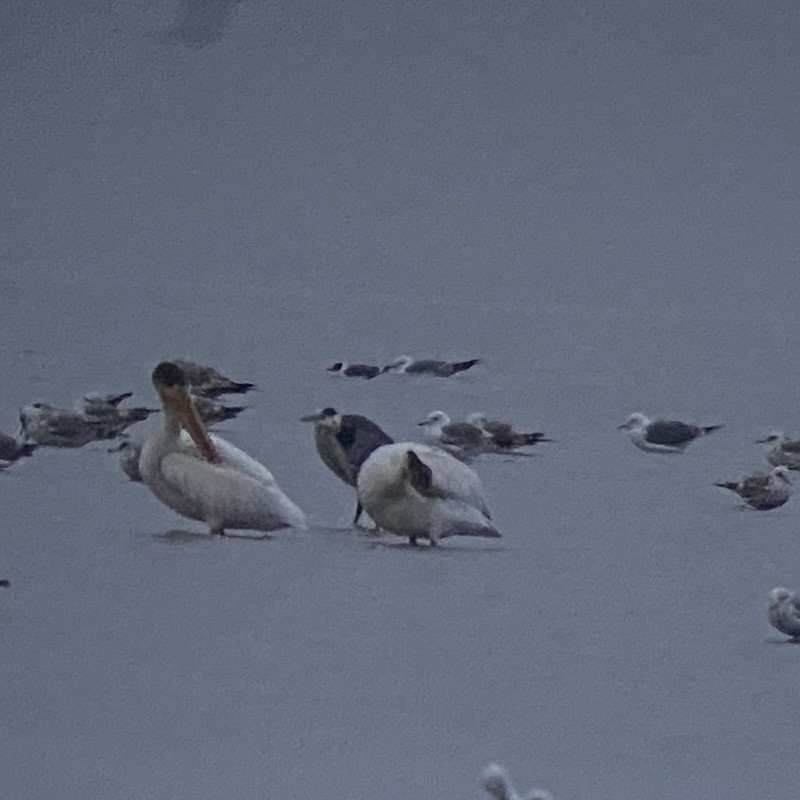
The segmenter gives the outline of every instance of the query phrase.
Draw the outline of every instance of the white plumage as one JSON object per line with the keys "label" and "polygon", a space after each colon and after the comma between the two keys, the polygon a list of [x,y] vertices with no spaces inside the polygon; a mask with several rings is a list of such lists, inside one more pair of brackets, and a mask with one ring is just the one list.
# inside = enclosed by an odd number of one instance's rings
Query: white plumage
{"label": "white plumage", "polygon": [[[163,426],[150,437],[143,447],[139,463],[142,480],[163,503],[185,517],[206,522],[212,533],[223,534],[226,528],[269,531],[284,527],[305,528],[305,515],[283,492],[268,469],[242,451],[221,438],[206,433],[191,403],[181,371],[173,364],[165,362],[154,370],[153,381],[161,396],[164,415]],[[189,445],[181,436],[182,424],[194,441]]]}
{"label": "white plumage", "polygon": [[398,535],[408,536],[413,544],[419,536],[427,538],[434,544],[440,538],[456,535],[496,537],[501,535],[491,522],[480,479],[474,471],[441,449],[413,442],[402,442],[379,447],[365,461],[358,475],[357,486],[360,502],[379,527]]}

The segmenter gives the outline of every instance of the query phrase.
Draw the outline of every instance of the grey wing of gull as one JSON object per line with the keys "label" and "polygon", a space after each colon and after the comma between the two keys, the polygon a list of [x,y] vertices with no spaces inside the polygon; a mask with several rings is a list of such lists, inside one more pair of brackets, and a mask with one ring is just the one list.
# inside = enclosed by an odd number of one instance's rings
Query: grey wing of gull
{"label": "grey wing of gull", "polygon": [[800,453],[800,440],[787,440],[781,443],[780,448],[782,450],[793,453]]}
{"label": "grey wing of gull", "polygon": [[646,441],[655,444],[669,446],[677,446],[688,442],[696,438],[702,430],[696,426],[677,421],[656,420],[647,425],[645,436]]}
{"label": "grey wing of gull", "polygon": [[744,498],[750,498],[759,496],[766,492],[770,489],[771,478],[769,474],[763,473],[758,473],[747,477],[741,481],[737,492]]}
{"label": "grey wing of gull", "polygon": [[12,437],[4,433],[0,433],[0,460],[10,461],[16,459],[19,448],[17,441]]}
{"label": "grey wing of gull", "polygon": [[447,363],[443,361],[428,359],[422,359],[414,362],[406,368],[406,373],[414,373],[437,372],[447,367]]}
{"label": "grey wing of gull", "polygon": [[487,421],[485,425],[485,429],[489,435],[503,438],[511,436],[513,432],[513,428],[511,424],[498,421]]}
{"label": "grey wing of gull", "polygon": [[99,437],[102,435],[104,427],[99,421],[88,419],[82,416],[75,414],[63,414],[61,415],[55,415],[47,421],[47,427],[52,435],[68,438],[76,437],[80,434],[85,434],[91,430]]}
{"label": "grey wing of gull", "polygon": [[443,425],[441,441],[446,444],[474,446],[483,444],[485,437],[480,429],[468,423],[452,423],[444,426]]}

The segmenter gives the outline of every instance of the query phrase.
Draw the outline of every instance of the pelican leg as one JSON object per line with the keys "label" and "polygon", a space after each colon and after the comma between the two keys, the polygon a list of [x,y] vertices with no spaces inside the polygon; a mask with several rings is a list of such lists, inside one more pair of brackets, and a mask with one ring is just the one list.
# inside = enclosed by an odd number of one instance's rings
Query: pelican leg
{"label": "pelican leg", "polygon": [[210,532],[210,536],[217,536],[222,537],[226,535],[223,527],[211,527]]}
{"label": "pelican leg", "polygon": [[363,512],[363,508],[359,500],[357,500],[355,515],[353,522],[354,526],[358,527],[358,522]]}
{"label": "pelican leg", "polygon": [[416,547],[418,543],[417,540],[417,536],[415,535],[409,535],[409,544]]}

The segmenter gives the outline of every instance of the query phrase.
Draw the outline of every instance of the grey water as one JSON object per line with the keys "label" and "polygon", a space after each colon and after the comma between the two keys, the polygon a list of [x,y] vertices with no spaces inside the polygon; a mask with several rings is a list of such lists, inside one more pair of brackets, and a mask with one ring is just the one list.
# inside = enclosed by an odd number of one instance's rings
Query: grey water
{"label": "grey water", "polygon": [[[267,464],[313,525],[266,542],[165,539],[169,529],[203,530],[166,509],[141,485],[130,484],[102,444],[75,451],[44,450],[0,475],[0,575],[12,583],[0,596],[0,717],[3,796],[15,800],[337,798],[481,798],[477,775],[493,759],[509,766],[519,786],[544,785],[560,800],[797,798],[800,652],[768,627],[767,594],[776,585],[800,587],[800,512],[796,498],[772,513],[740,512],[735,498],[712,485],[766,464],[754,441],[775,426],[800,435],[797,394],[800,317],[799,8],[796,3],[528,2],[263,2],[6,0],[0,8],[0,130],[3,142],[0,430],[15,431],[19,406],[36,399],[69,406],[89,390],[135,391],[135,402],[154,402],[148,372],[163,357],[191,357],[262,388],[224,434]],[[399,440],[419,436],[416,423],[436,408],[459,418],[476,409],[552,436],[528,458],[476,460],[502,540],[450,539],[434,551],[350,530],[354,496],[321,465],[301,416],[326,405],[368,415]],[[642,454],[615,427],[635,410],[726,427],[672,457]],[[324,368],[337,359],[381,364],[405,352],[418,357],[482,358],[482,365],[452,380],[386,375],[369,382],[330,377]]]}

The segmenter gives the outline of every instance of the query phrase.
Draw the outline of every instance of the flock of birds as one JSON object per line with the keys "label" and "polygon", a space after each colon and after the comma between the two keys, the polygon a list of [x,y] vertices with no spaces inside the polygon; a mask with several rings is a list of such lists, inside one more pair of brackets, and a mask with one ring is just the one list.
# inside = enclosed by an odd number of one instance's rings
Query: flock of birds
{"label": "flock of birds", "polygon": [[[77,410],[60,409],[40,401],[20,409],[20,438],[0,433],[0,471],[33,454],[38,447],[81,447],[93,441],[114,440],[122,468],[131,480],[145,484],[161,502],[184,517],[206,523],[212,535],[225,535],[227,529],[254,530],[265,534],[280,528],[306,528],[305,514],[284,492],[266,467],[207,428],[239,415],[246,407],[224,405],[219,398],[226,394],[242,394],[256,387],[254,383],[233,381],[212,368],[182,360],[160,362],[151,375],[162,408],[124,406],[132,393],[86,396]],[[415,546],[420,538],[434,545],[451,535],[497,537],[479,476],[468,464],[478,454],[523,454],[516,451],[550,441],[543,432],[523,432],[477,411],[459,423],[438,409],[419,422],[429,443],[396,442],[376,422],[358,414],[342,414],[329,407],[301,419],[314,425],[314,441],[321,460],[339,479],[356,490],[355,526],[366,512],[379,530],[405,537]],[[762,511],[780,507],[790,499],[790,470],[800,470],[800,442],[774,432],[761,441],[773,470],[715,484],[736,493],[747,506]],[[672,420],[653,419],[635,412],[618,428],[627,431],[634,446],[651,453],[681,453],[695,440],[717,431],[722,425],[699,426]],[[372,379],[388,372],[449,378],[477,365],[479,358],[456,362],[402,356],[384,366],[335,362],[327,371],[350,378]],[[770,594],[768,617],[775,628],[800,642],[800,598],[780,586]],[[125,434],[128,428],[160,410],[163,423],[143,442]]]}
{"label": "flock of birds", "polygon": [[[224,405],[219,399],[223,394],[242,394],[256,387],[253,383],[233,381],[212,368],[175,359],[157,364],[151,378],[162,407],[125,407],[132,393],[86,396],[77,410],[60,409],[40,401],[20,409],[20,438],[0,433],[0,472],[41,447],[81,447],[93,441],[116,440],[110,449],[119,453],[121,467],[131,480],[145,484],[161,502],[184,517],[206,523],[211,535],[225,535],[227,529],[256,530],[264,534],[280,528],[306,528],[304,512],[285,494],[266,467],[222,438],[208,431],[209,427],[237,416],[247,407]],[[435,546],[440,539],[456,535],[499,537],[486,503],[480,478],[467,463],[480,454],[518,454],[517,450],[552,441],[541,432],[521,432],[478,411],[455,423],[444,411],[433,411],[419,423],[430,443],[396,442],[377,423],[361,415],[340,413],[328,407],[300,419],[313,424],[315,445],[322,462],[342,481],[356,490],[355,526],[366,512],[380,530],[406,537],[413,546],[422,538]],[[773,470],[716,485],[735,492],[747,506],[759,510],[775,509],[788,501],[790,493],[789,469],[800,470],[800,443],[775,432],[761,441]],[[682,453],[690,443],[723,427],[719,425],[699,426],[672,420],[653,419],[635,412],[618,428],[627,431],[633,444],[647,453]],[[406,355],[383,367],[336,362],[327,371],[347,377],[371,379],[388,372],[451,378],[479,363],[478,358],[460,362],[412,359]],[[779,586],[770,593],[767,617],[773,627],[800,644],[800,599],[796,593]],[[481,785],[493,800],[553,800],[548,793],[538,789],[519,796],[505,768],[491,763],[481,775]],[[163,423],[143,442],[129,436],[126,429],[161,410]]]}

